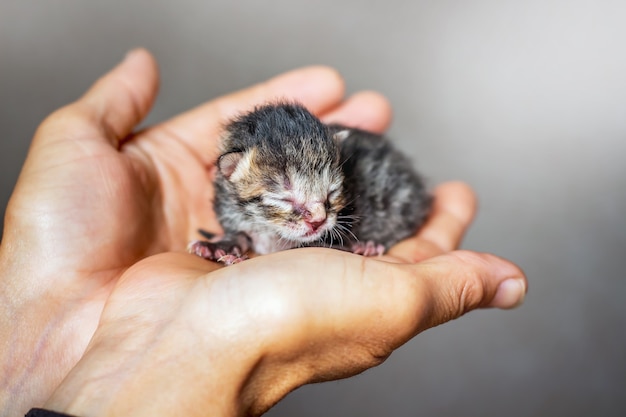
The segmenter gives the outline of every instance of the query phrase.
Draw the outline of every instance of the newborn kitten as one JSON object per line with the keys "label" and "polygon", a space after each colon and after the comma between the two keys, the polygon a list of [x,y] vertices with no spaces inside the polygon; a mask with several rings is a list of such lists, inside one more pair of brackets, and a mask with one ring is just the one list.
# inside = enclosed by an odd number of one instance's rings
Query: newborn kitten
{"label": "newborn kitten", "polygon": [[383,137],[366,131],[334,125],[325,125],[303,107],[296,104],[268,104],[238,117],[226,126],[215,184],[214,208],[225,235],[216,240],[214,235],[201,230],[201,234],[210,240],[190,242],[189,251],[205,258],[231,264],[245,259],[245,254],[250,248],[259,254],[306,246],[332,247],[368,256],[379,255],[395,243],[414,234],[426,219],[432,200],[410,162]]}

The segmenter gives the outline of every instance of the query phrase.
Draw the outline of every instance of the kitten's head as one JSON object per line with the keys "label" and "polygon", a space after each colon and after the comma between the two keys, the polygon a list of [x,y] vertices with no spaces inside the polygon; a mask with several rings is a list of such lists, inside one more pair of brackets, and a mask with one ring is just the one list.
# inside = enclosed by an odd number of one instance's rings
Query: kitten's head
{"label": "kitten's head", "polygon": [[328,128],[302,107],[293,105],[272,105],[259,108],[253,112],[241,117],[229,125],[224,139],[225,151],[218,163],[220,175],[227,183],[237,202],[236,209],[241,211],[248,227],[273,233],[288,241],[307,243],[320,240],[336,226],[338,213],[346,204],[342,188],[343,176],[339,163],[340,155],[337,140],[329,133]]}

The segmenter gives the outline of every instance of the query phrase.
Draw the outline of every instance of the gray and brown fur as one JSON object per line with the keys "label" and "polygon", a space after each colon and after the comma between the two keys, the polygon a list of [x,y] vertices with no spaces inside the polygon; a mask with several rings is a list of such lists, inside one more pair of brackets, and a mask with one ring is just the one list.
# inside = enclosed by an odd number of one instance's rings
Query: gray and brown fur
{"label": "gray and brown fur", "polygon": [[215,211],[225,235],[216,241],[198,241],[190,243],[190,251],[206,258],[231,263],[244,259],[245,252],[251,248],[261,254],[303,246],[326,246],[371,255],[380,254],[397,242],[414,234],[424,221],[429,211],[431,199],[420,176],[415,172],[410,161],[393,147],[386,138],[369,132],[337,125],[325,125],[299,104],[267,104],[238,117],[226,126],[215,184]]}

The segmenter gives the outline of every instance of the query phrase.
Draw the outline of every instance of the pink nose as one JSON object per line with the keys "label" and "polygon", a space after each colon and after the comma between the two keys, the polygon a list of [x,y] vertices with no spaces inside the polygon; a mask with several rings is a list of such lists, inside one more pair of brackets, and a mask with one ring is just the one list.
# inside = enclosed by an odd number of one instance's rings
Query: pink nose
{"label": "pink nose", "polygon": [[326,222],[326,218],[322,218],[324,219],[316,220],[305,220],[306,223],[312,231],[316,231]]}
{"label": "pink nose", "polygon": [[325,209],[324,204],[317,202],[318,203],[313,203],[307,206],[306,210],[303,217],[306,224],[312,231],[316,231],[325,223],[327,218],[327,214]]}

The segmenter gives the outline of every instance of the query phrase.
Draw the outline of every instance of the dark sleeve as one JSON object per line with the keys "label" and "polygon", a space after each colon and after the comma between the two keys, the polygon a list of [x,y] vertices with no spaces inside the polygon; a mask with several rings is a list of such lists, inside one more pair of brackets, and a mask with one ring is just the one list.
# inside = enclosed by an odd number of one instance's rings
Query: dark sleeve
{"label": "dark sleeve", "polygon": [[53,411],[37,408],[33,408],[24,416],[27,417],[73,417],[71,416],[66,414],[60,413]]}

